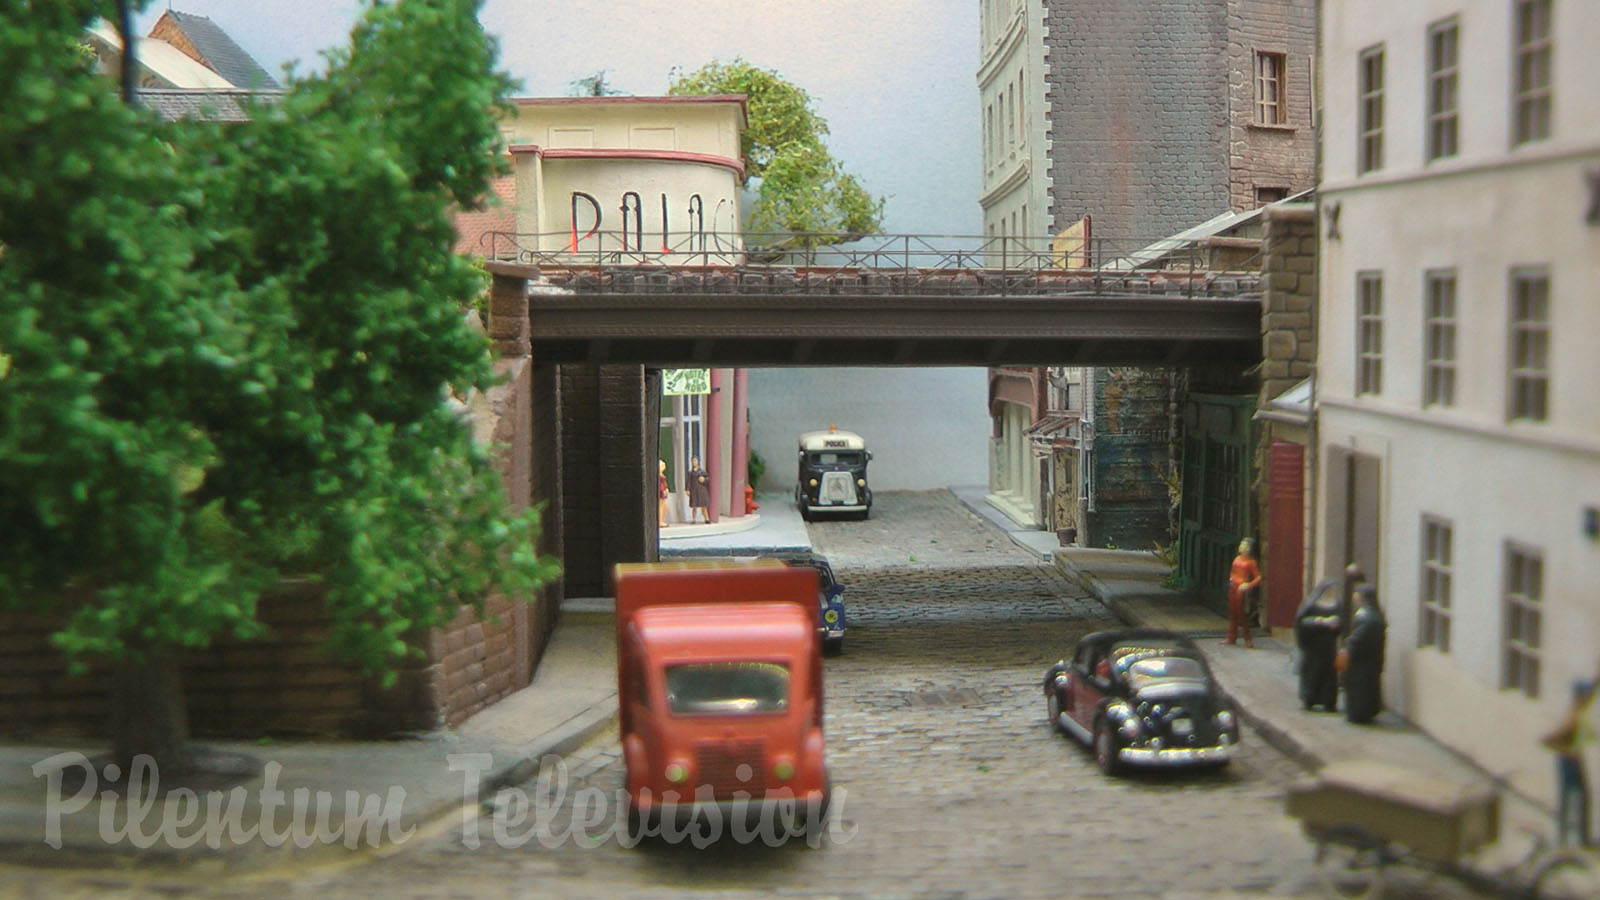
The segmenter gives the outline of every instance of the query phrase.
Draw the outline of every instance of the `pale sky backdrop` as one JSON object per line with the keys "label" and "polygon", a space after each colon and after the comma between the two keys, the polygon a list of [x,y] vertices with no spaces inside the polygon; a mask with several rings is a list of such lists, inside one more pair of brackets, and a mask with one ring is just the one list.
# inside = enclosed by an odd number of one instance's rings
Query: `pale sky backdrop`
{"label": "pale sky backdrop", "polygon": [[[777,72],[808,90],[830,127],[829,147],[875,196],[886,196],[885,230],[892,233],[980,234],[980,123],[975,75],[978,62],[978,7],[973,0],[487,0],[480,20],[500,40],[502,68],[521,81],[524,96],[565,96],[573,80],[603,69],[612,87],[638,96],[663,94],[673,67],[691,70],[713,59],[726,61],[738,56]],[[314,69],[322,49],[345,43],[359,4],[353,0],[171,0],[178,11],[207,16],[276,76],[290,59]],[[169,2],[154,0],[136,22],[137,33],[145,34]]]}

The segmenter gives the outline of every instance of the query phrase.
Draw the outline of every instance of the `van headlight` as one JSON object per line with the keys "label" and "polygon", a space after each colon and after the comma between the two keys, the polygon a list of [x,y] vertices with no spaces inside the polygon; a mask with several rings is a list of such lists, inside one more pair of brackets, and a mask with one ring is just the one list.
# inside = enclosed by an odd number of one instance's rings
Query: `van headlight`
{"label": "van headlight", "polygon": [[818,480],[814,478],[810,479],[808,483],[810,487],[818,487]]}
{"label": "van headlight", "polygon": [[858,478],[856,483],[860,487],[865,487],[866,483],[865,478]]}

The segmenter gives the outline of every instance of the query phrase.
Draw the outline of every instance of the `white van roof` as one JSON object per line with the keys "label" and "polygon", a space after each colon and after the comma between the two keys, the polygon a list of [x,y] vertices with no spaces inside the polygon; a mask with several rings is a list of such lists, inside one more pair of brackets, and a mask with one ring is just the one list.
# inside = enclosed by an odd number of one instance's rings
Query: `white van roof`
{"label": "white van roof", "polygon": [[799,444],[801,450],[808,451],[831,449],[865,450],[865,441],[857,433],[833,429],[806,432],[800,435]]}

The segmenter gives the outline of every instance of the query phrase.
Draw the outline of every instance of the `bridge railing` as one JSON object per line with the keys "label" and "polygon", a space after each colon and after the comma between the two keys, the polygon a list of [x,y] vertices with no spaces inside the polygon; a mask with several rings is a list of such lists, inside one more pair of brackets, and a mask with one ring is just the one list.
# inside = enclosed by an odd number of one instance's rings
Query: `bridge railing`
{"label": "bridge railing", "polygon": [[480,250],[487,258],[535,266],[546,279],[593,291],[659,290],[669,282],[696,281],[710,290],[737,285],[738,290],[779,293],[922,293],[935,292],[1029,294],[1073,289],[1196,294],[1251,292],[1260,279],[1261,241],[1253,238],[1208,238],[1125,241],[1098,238],[1068,243],[1049,237],[882,234],[860,236],[847,243],[831,243],[838,235],[804,234],[697,233],[669,236],[597,231],[589,234],[488,232],[481,239]]}

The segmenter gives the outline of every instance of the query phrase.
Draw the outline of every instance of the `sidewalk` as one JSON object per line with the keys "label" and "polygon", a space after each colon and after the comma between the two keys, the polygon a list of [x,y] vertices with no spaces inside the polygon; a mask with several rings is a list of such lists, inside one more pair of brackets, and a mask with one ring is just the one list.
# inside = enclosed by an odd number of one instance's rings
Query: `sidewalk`
{"label": "sidewalk", "polygon": [[[1430,737],[1393,712],[1385,711],[1371,725],[1352,725],[1339,713],[1302,710],[1298,697],[1298,678],[1292,666],[1290,645],[1257,632],[1254,649],[1222,644],[1227,618],[1184,593],[1160,586],[1168,570],[1149,552],[1064,548],[1055,551],[1055,563],[1072,580],[1097,596],[1116,616],[1131,625],[1165,627],[1191,636],[1202,646],[1216,676],[1247,723],[1264,740],[1311,771],[1342,760],[1374,760],[1426,775],[1430,778],[1468,784],[1489,784],[1493,776]],[[1551,834],[1550,813],[1518,795],[1502,791],[1502,836],[1520,830]]]}
{"label": "sidewalk", "polygon": [[[231,871],[331,861],[351,855],[343,837],[331,842],[317,841],[318,801],[328,804],[326,820],[336,830],[349,823],[353,848],[373,849],[359,817],[380,822],[378,847],[391,846],[417,829],[458,826],[463,805],[478,803],[500,788],[534,777],[541,757],[569,753],[614,723],[616,711],[614,625],[600,605],[579,600],[563,608],[562,619],[530,685],[451,730],[414,739],[376,742],[198,742],[214,749],[245,754],[261,762],[267,773],[220,786],[216,811],[204,808],[207,792],[186,820],[185,802],[150,803],[141,814],[121,796],[108,821],[100,797],[67,789],[57,809],[59,848],[49,846],[51,769],[83,770],[63,760],[33,769],[57,753],[76,752],[92,756],[106,751],[104,745],[0,745],[0,863],[99,868],[206,862]],[[220,828],[214,842],[204,830],[208,822],[235,823],[243,835]],[[281,792],[263,808],[263,787]],[[309,837],[303,849],[284,834]],[[480,757],[458,757],[453,771],[450,758],[457,754],[488,754]],[[476,770],[475,791],[468,786],[470,771]],[[101,772],[97,782],[102,790],[109,784]],[[276,769],[275,785],[265,780]]]}
{"label": "sidewalk", "polygon": [[725,519],[715,525],[679,525],[663,529],[658,546],[662,560],[685,556],[750,556],[782,552],[802,552],[811,549],[811,543],[802,518],[791,495],[777,493],[763,493],[757,497],[760,510],[755,514],[735,519]]}

